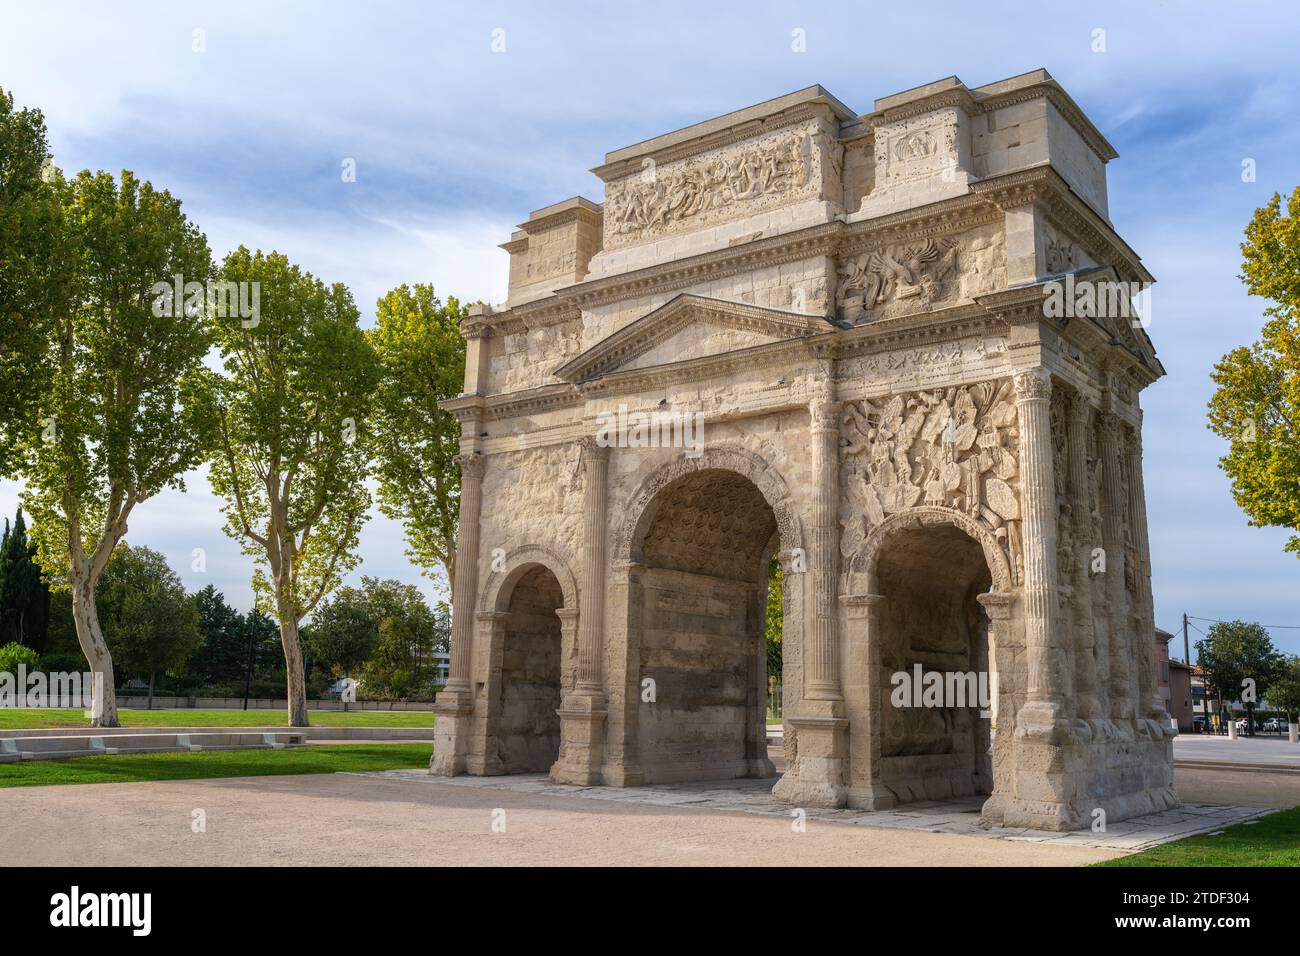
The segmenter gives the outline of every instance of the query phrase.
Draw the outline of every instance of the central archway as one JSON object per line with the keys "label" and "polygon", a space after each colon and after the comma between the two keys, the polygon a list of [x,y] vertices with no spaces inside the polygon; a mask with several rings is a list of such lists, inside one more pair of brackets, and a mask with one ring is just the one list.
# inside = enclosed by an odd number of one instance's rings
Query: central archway
{"label": "central archway", "polygon": [[643,692],[636,723],[636,749],[646,783],[770,776],[775,772],[766,752],[766,675],[765,611],[768,565],[781,540],[777,515],[759,487],[746,476],[724,468],[693,468],[660,486],[644,510],[628,543],[631,560],[641,566],[637,663]]}

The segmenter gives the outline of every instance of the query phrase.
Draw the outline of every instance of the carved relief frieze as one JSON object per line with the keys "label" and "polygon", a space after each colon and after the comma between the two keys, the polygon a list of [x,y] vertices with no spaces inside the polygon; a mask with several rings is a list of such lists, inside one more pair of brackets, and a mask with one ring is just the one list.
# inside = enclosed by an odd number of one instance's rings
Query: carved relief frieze
{"label": "carved relief frieze", "polygon": [[819,189],[816,173],[822,161],[821,152],[813,147],[813,134],[805,130],[772,135],[739,147],[713,151],[672,164],[656,165],[607,185],[605,207],[607,248],[635,243],[703,226],[775,206]]}
{"label": "carved relief frieze", "polygon": [[970,517],[988,530],[1005,550],[1017,581],[1021,564],[1018,420],[1012,382],[1006,378],[971,385],[898,394],[888,398],[850,403],[844,407],[841,424],[845,485],[841,518],[841,550],[850,560],[860,554],[871,530],[891,515],[922,506],[948,508]]}
{"label": "carved relief frieze", "polygon": [[941,302],[954,298],[958,290],[960,242],[952,237],[931,237],[913,242],[892,244],[845,260],[840,267],[836,298],[841,319],[856,323],[926,310]]}

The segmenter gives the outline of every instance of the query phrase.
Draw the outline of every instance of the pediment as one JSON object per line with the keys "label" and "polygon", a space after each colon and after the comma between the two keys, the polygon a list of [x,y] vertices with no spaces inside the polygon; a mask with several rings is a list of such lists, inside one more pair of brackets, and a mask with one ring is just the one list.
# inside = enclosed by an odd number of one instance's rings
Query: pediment
{"label": "pediment", "polygon": [[652,368],[830,331],[833,327],[821,316],[684,293],[595,344],[558,368],[554,374],[561,379],[575,384],[617,372]]}

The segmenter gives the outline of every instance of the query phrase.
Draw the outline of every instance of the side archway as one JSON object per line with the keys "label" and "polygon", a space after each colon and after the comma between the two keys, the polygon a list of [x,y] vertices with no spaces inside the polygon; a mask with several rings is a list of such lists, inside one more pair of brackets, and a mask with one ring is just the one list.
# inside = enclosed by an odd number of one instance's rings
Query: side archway
{"label": "side archway", "polygon": [[1010,592],[1014,585],[1014,577],[1006,553],[993,535],[986,527],[962,512],[941,506],[922,506],[890,515],[869,532],[858,554],[850,563],[850,572],[865,574],[874,585],[880,558],[891,538],[903,533],[921,528],[951,526],[966,534],[980,545],[991,576],[995,592]]}
{"label": "side archway", "polygon": [[551,572],[559,583],[564,601],[562,607],[575,612],[578,606],[578,593],[577,580],[568,561],[552,549],[537,545],[526,545],[514,549],[505,554],[499,570],[491,570],[481,594],[478,609],[480,614],[504,611],[519,580],[529,569],[530,565],[541,565]]}
{"label": "side archway", "polygon": [[558,712],[565,694],[572,689],[576,675],[576,627],[578,595],[576,579],[567,561],[549,548],[533,545],[512,549],[499,563],[500,567],[490,573],[478,604],[479,641],[485,652],[486,711],[483,774],[548,772],[558,758],[562,733]]}

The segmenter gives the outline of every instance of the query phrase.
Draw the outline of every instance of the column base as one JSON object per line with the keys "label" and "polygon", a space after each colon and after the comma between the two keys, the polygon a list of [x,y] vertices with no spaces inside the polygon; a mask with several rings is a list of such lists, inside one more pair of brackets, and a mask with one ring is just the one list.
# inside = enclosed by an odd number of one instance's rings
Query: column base
{"label": "column base", "polygon": [[[796,730],[799,744],[797,765],[788,769],[771,791],[775,800],[798,806],[836,808],[845,806],[848,800],[847,771],[849,720],[836,716],[802,716],[785,718]],[[804,701],[805,704],[826,704],[821,709],[839,710],[835,702]]]}
{"label": "column base", "polygon": [[559,757],[550,770],[550,778],[553,783],[588,786],[601,784],[605,729],[607,711],[603,696],[570,695],[557,712],[561,722],[561,741]]}
{"label": "column base", "polygon": [[847,806],[856,809],[872,810],[877,811],[894,809],[898,803],[896,794],[889,788],[878,782],[863,786],[852,787],[847,790]]}

